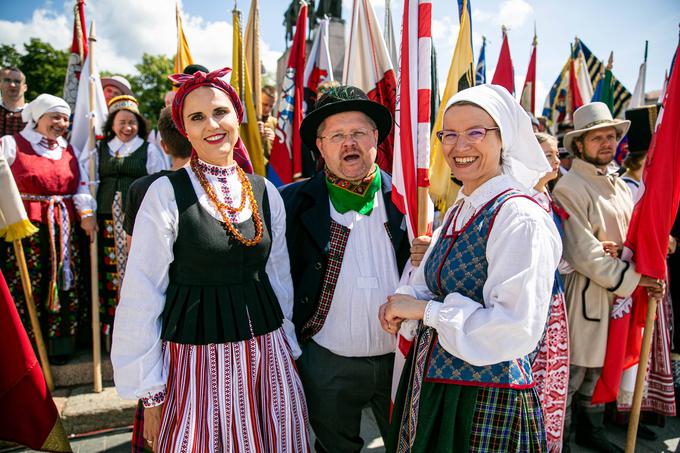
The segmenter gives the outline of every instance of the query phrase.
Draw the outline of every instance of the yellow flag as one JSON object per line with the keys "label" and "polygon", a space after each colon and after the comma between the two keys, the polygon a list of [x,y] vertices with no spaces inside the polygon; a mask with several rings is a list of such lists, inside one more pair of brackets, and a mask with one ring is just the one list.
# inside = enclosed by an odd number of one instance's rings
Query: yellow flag
{"label": "yellow flag", "polygon": [[189,48],[182,26],[182,21],[179,9],[179,4],[176,2],[176,15],[177,37],[177,48],[174,65],[174,73],[182,73],[186,66],[194,63]]}
{"label": "yellow flag", "polygon": [[441,130],[444,107],[453,95],[462,90],[473,86],[475,81],[471,34],[471,18],[469,12],[469,0],[458,0],[462,5],[460,19],[460,28],[451,64],[449,70],[445,87],[431,135],[430,174],[430,196],[438,209],[443,213],[454,203],[459,187],[451,179],[451,171],[444,159],[440,143],[436,136],[436,132]]}
{"label": "yellow flag", "polygon": [[261,92],[262,86],[261,71],[260,48],[259,46],[260,34],[259,4],[258,0],[253,0],[251,4],[248,21],[244,38],[245,44],[245,51],[248,74],[249,74],[252,82],[253,99],[258,119],[262,117],[261,104]]}
{"label": "yellow flag", "polygon": [[248,151],[255,173],[260,175],[265,176],[264,156],[262,143],[258,128],[257,119],[258,119],[253,101],[253,94],[248,74],[248,70],[245,58],[240,29],[240,12],[237,10],[233,10],[233,39],[231,84],[237,92],[245,107],[245,111],[244,120],[240,127],[240,136]]}

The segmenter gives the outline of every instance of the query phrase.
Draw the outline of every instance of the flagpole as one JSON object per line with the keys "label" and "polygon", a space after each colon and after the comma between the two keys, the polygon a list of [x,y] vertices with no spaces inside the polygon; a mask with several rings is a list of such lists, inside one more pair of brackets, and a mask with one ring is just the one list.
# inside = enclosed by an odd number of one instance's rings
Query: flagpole
{"label": "flagpole", "polygon": [[24,252],[21,240],[19,239],[13,241],[15,256],[20,273],[22,286],[28,310],[30,321],[38,351],[39,356],[42,369],[47,386],[51,393],[54,389],[54,385],[45,345],[38,317],[31,284]]}
{"label": "flagpole", "polygon": [[[92,327],[93,359],[93,378],[94,392],[98,393],[102,392],[101,353],[100,339],[99,294],[98,249],[98,239],[96,233],[90,244],[91,309]],[[90,192],[93,198],[96,198],[96,184],[95,149],[96,145],[95,128],[95,119],[93,113],[95,109],[95,82],[93,75],[95,70],[94,61],[94,44],[96,40],[95,25],[94,20],[91,24],[89,39],[89,70],[90,74],[89,87],[89,131],[88,150],[92,153],[89,157],[89,168]]]}
{"label": "flagpole", "polygon": [[644,330],[640,355],[637,372],[631,411],[629,420],[625,453],[634,453],[644,390],[644,385],[648,364],[655,318],[657,309],[657,299],[649,297]]}

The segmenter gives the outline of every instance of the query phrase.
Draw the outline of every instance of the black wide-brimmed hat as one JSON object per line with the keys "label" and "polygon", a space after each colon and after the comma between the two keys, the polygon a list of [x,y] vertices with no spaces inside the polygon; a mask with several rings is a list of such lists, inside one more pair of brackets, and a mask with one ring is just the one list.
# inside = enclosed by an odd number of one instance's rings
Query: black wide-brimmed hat
{"label": "black wide-brimmed hat", "polygon": [[628,141],[628,149],[630,153],[636,153],[640,154],[648,151],[656,125],[659,109],[659,105],[649,105],[643,107],[626,110],[625,116],[631,123],[630,127],[627,133]]}
{"label": "black wide-brimmed hat", "polygon": [[378,140],[378,145],[386,138],[392,129],[393,121],[391,113],[385,106],[370,100],[364,92],[357,87],[344,85],[331,88],[331,89],[317,100],[314,110],[305,117],[301,124],[300,135],[305,145],[315,152],[320,152],[316,146],[317,130],[320,124],[328,117],[338,113],[354,111],[363,112],[375,122],[379,133]]}

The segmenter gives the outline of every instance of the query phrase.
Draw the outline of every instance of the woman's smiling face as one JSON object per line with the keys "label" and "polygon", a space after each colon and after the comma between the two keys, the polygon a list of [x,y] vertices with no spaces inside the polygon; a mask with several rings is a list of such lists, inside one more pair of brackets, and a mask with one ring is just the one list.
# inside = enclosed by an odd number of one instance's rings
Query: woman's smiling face
{"label": "woman's smiling face", "polygon": [[228,94],[217,88],[202,86],[190,92],[185,99],[182,113],[185,130],[190,143],[200,159],[211,164],[221,166],[229,165],[233,160],[233,149],[239,137],[239,123],[236,111]]}

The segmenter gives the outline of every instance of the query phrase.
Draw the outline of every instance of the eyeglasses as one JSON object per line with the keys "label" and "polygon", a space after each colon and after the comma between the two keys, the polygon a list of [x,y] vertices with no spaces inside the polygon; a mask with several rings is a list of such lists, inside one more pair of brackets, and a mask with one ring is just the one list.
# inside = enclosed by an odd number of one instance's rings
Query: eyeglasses
{"label": "eyeglasses", "polygon": [[436,135],[439,140],[442,144],[455,146],[461,136],[464,136],[467,143],[474,144],[481,142],[485,137],[488,131],[493,130],[498,130],[499,127],[486,128],[484,127],[474,127],[476,128],[471,128],[464,131],[442,130],[437,132]]}
{"label": "eyeglasses", "polygon": [[323,139],[327,139],[330,143],[335,144],[339,144],[343,143],[348,137],[355,141],[361,141],[367,138],[371,132],[375,131],[377,129],[358,129],[347,134],[341,133],[337,133],[327,136],[318,136],[318,138]]}
{"label": "eyeglasses", "polygon": [[22,84],[23,81],[20,79],[3,78],[1,79],[4,84],[14,84],[18,85]]}

